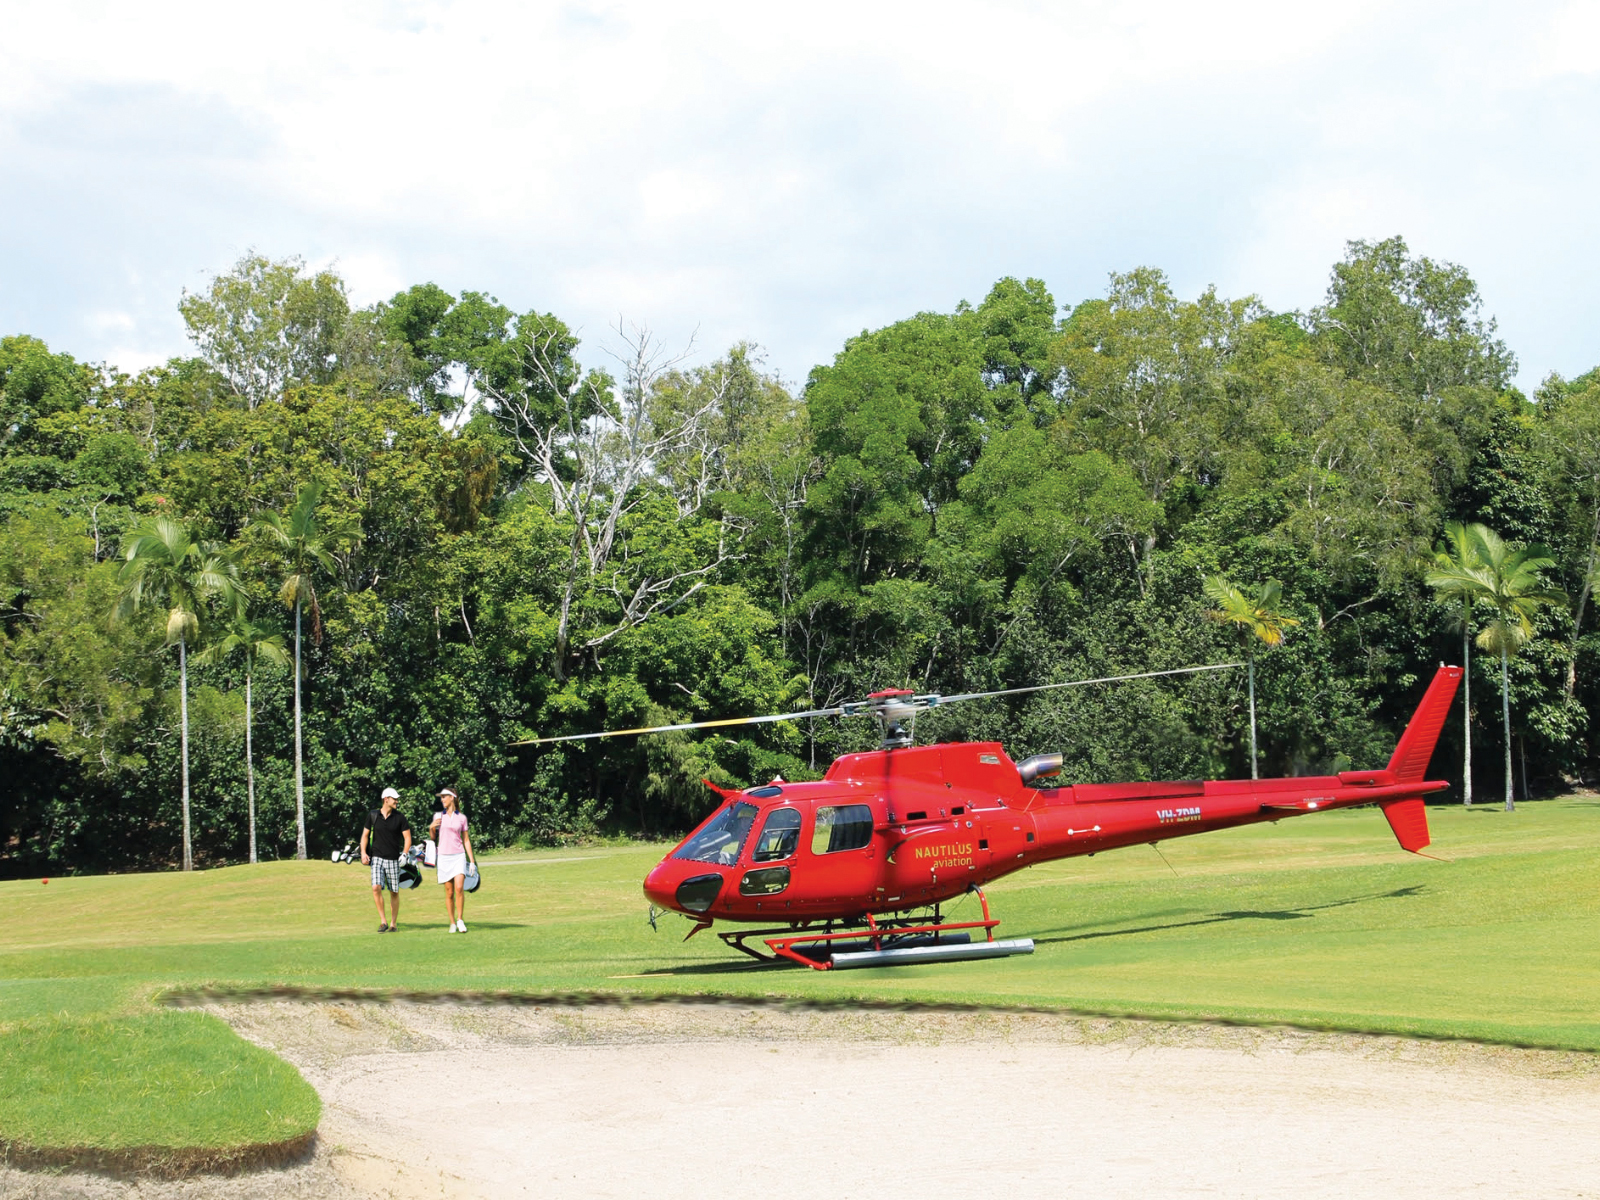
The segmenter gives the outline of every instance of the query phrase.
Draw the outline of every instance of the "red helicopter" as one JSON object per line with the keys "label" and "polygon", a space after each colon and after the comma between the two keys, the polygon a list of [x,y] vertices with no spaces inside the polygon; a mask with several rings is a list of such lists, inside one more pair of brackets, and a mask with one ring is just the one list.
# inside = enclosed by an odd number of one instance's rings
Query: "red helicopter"
{"label": "red helicopter", "polygon": [[[727,944],[760,960],[784,958],[821,970],[1032,953],[1032,939],[998,940],[983,885],[1036,863],[1337,808],[1378,804],[1403,850],[1419,853],[1430,842],[1423,797],[1449,785],[1423,778],[1462,672],[1441,664],[1385,769],[1292,778],[1055,785],[1064,756],[1044,753],[1016,763],[994,742],[913,745],[915,714],[951,703],[1075,686],[1228,669],[1236,663],[950,696],[894,690],[828,709],[537,739],[532,744],[835,716],[872,716],[884,731],[881,749],[839,757],[819,782],[774,782],[734,792],[705,782],[726,801],[648,874],[643,885],[654,925],[657,909],[678,911],[695,922],[686,939],[719,921],[763,926],[718,933]],[[971,892],[980,899],[982,920],[946,921],[941,906]]]}

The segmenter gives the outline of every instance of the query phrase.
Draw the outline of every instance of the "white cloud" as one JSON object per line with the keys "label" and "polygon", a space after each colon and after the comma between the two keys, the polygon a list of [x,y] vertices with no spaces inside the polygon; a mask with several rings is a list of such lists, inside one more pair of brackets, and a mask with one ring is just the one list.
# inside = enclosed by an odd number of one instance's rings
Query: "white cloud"
{"label": "white cloud", "polygon": [[417,281],[409,277],[397,257],[387,250],[374,249],[369,252],[328,256],[308,263],[307,268],[313,271],[333,270],[345,281],[351,304],[365,306],[390,297]]}
{"label": "white cloud", "polygon": [[85,322],[87,327],[97,335],[103,337],[114,337],[129,334],[136,328],[137,322],[133,315],[125,311],[102,311],[87,314]]}
{"label": "white cloud", "polygon": [[1600,7],[1588,0],[1564,5],[1550,20],[1547,32],[1538,45],[1538,74],[1552,76],[1567,74],[1592,75],[1600,72]]}
{"label": "white cloud", "polygon": [[[209,4],[12,6],[6,22],[13,54],[0,89],[0,327],[27,329],[85,357],[182,352],[176,297],[250,248],[337,264],[361,302],[425,279],[556,312],[598,338],[620,312],[713,350],[744,336],[764,341],[787,376],[798,377],[863,326],[981,296],[1002,273],[1042,275],[1064,303],[1100,291],[1107,271],[1150,261],[1190,292],[1210,281],[1283,307],[1316,303],[1345,238],[1406,233],[1417,250],[1472,267],[1530,369],[1583,370],[1600,352],[1570,313],[1591,306],[1600,246],[1583,213],[1597,141],[1594,7],[1336,4],[855,4],[783,8],[730,4],[293,3],[250,9]],[[97,328],[94,313],[127,312],[133,329]]]}

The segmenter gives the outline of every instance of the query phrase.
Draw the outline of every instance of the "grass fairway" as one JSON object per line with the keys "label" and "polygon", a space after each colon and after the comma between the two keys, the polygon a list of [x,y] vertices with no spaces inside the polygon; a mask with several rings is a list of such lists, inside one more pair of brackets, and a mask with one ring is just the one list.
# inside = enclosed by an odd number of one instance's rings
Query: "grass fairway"
{"label": "grass fairway", "polygon": [[228,1154],[306,1137],[318,1121],[317,1098],[294,1069],[241,1040],[214,1017],[152,1008],[162,992],[203,987],[494,991],[1018,1005],[1151,1017],[1214,1019],[1433,1036],[1600,1051],[1600,800],[1581,798],[1527,805],[1518,813],[1441,807],[1430,812],[1439,862],[1401,853],[1375,810],[1342,811],[1166,843],[1164,860],[1145,847],[1030,869],[990,891],[1005,936],[1034,936],[1039,950],[1026,958],[833,973],[749,963],[706,934],[684,943],[688,923],[674,915],[649,928],[639,882],[666,847],[648,846],[510,854],[485,859],[485,887],[469,901],[469,935],[446,934],[438,886],[403,894],[401,933],[378,937],[367,870],[317,860],[201,872],[0,882],[0,1138],[16,1160],[54,1149],[138,1150],[144,1162],[228,1162]]}
{"label": "grass fairway", "polygon": [[1144,847],[1034,868],[995,885],[990,893],[1005,936],[1034,936],[1037,954],[1007,960],[832,973],[747,963],[706,933],[685,944],[686,921],[673,915],[651,931],[639,883],[662,847],[596,848],[487,857],[484,888],[469,900],[469,935],[447,935],[438,887],[404,894],[401,933],[378,937],[366,870],[323,862],[268,864],[198,873],[19,881],[0,884],[0,1021],[142,1012],[161,989],[211,986],[610,992],[1037,1005],[1133,1015],[1271,1022],[1600,1050],[1600,800],[1581,798],[1525,805],[1518,813],[1440,807],[1429,812],[1440,862],[1403,854],[1375,810],[1337,812],[1165,843],[1166,860]]}

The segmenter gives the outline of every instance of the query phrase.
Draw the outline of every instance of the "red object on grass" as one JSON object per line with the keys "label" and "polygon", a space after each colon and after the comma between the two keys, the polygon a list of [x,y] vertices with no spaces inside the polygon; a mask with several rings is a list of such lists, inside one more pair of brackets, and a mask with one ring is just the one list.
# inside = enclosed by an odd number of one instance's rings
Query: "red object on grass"
{"label": "red object on grass", "polygon": [[[1423,797],[1449,785],[1423,779],[1462,673],[1460,667],[1440,666],[1386,768],[1333,775],[1253,780],[1144,782],[1031,787],[998,742],[899,746],[842,756],[819,782],[770,784],[738,791],[711,786],[725,802],[647,875],[643,889],[652,904],[690,916],[697,932],[717,921],[764,924],[773,928],[720,934],[733,947],[763,958],[742,939],[760,936],[773,953],[829,970],[829,947],[845,927],[861,928],[876,950],[898,925],[900,935],[933,938],[958,929],[995,938],[985,902],[983,920],[946,924],[938,907],[999,878],[1036,863],[1337,808],[1378,804],[1403,849],[1417,853],[1430,843]],[[1030,779],[1060,768],[1058,759],[1042,767],[1030,759]],[[932,908],[932,921],[900,915]],[[810,943],[817,961],[795,949]]]}

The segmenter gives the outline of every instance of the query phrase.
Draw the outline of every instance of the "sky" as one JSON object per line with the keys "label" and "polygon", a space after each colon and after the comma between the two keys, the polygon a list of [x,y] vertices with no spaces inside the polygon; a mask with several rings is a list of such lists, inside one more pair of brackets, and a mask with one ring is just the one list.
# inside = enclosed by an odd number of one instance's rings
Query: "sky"
{"label": "sky", "polygon": [[769,366],[796,383],[861,330],[982,297],[1004,275],[1042,278],[1063,307],[1103,293],[1109,273],[1146,265],[1162,268],[1185,297],[1209,286],[1286,311],[1319,304],[1347,240],[1404,236],[1414,252],[1468,267],[1531,389],[1552,369],[1570,377],[1599,364],[1600,3],[884,3],[381,3],[0,3],[0,333],[30,333],[79,358],[135,370],[190,351],[175,304],[251,250],[337,269],[360,305],[422,281],[491,293],[515,309],[551,311],[581,331],[584,360],[599,365],[620,321],[709,359],[740,339],[763,345]]}

